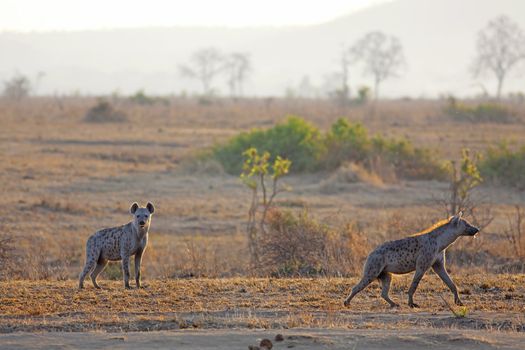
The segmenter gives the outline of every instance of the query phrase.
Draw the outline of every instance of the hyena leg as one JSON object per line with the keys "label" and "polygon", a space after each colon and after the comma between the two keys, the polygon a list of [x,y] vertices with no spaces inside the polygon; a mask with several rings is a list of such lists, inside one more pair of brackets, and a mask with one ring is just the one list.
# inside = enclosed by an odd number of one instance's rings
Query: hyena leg
{"label": "hyena leg", "polygon": [[357,285],[353,287],[351,292],[349,296],[345,300],[343,305],[348,306],[353,297],[361,291],[366,287],[379,276],[383,268],[379,259],[373,257],[369,257],[366,261],[362,279]]}
{"label": "hyena leg", "polygon": [[432,267],[434,272],[437,274],[448,287],[450,289],[454,296],[455,302],[457,305],[463,305],[459,297],[456,285],[454,283],[448,274],[445,267],[443,262],[441,261],[437,261]]}
{"label": "hyena leg", "polygon": [[96,280],[98,276],[104,269],[107,265],[108,261],[106,260],[99,259],[95,268],[91,274],[90,276],[93,284],[95,288],[100,289],[101,287],[97,284]]}
{"label": "hyena leg", "polygon": [[383,272],[379,275],[378,279],[381,281],[382,285],[382,291],[381,295],[383,299],[387,301],[390,305],[392,307],[398,307],[399,305],[390,299],[389,294],[390,287],[391,285],[392,277],[391,273],[387,272]]}
{"label": "hyena leg", "polygon": [[96,258],[94,257],[87,257],[85,265],[83,270],[79,277],[79,289],[82,289],[84,286],[84,282],[85,278],[91,270],[95,267],[96,263]]}
{"label": "hyena leg", "polygon": [[344,306],[348,306],[355,295],[359,293],[360,292],[372,282],[375,278],[365,277],[363,277],[359,283],[355,286],[353,287],[351,292],[349,296],[346,298],[344,302]]}
{"label": "hyena leg", "polygon": [[137,289],[141,287],[140,277],[141,279],[141,262],[143,251],[141,250],[135,254],[135,277]]}
{"label": "hyena leg", "polygon": [[126,255],[122,256],[122,266],[124,278],[124,282],[125,288],[130,289],[131,289],[130,285],[129,284],[129,279],[130,275],[129,268],[129,262],[130,258],[129,255]]}
{"label": "hyena leg", "polygon": [[417,260],[416,265],[416,270],[410,287],[408,293],[409,298],[408,301],[408,305],[413,308],[417,308],[420,306],[413,302],[413,296],[417,288],[419,283],[429,267],[427,262],[425,261],[427,258],[426,254]]}

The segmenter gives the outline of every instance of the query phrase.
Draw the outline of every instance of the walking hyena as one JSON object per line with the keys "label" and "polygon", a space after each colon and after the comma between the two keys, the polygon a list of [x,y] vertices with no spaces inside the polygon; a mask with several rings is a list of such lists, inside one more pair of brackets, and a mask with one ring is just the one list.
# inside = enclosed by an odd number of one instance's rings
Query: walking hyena
{"label": "walking hyena", "polygon": [[138,203],[133,203],[130,208],[130,212],[133,216],[133,220],[127,224],[117,227],[99,230],[88,239],[86,247],[86,262],[79,279],[79,288],[82,289],[84,280],[87,274],[91,272],[91,279],[95,288],[100,288],[96,281],[97,277],[107,265],[108,261],[115,261],[122,260],[122,265],[125,287],[129,289],[129,264],[130,256],[135,255],[135,278],[137,288],[140,288],[140,276],[141,260],[148,241],[148,232],[151,221],[151,216],[154,212],[154,205],[148,202],[146,207],[139,207]]}
{"label": "walking hyena", "polygon": [[456,286],[447,273],[445,266],[445,249],[461,236],[473,236],[480,230],[461,218],[462,212],[448,219],[440,222],[419,234],[402,239],[384,243],[371,252],[366,261],[361,281],[352,289],[351,293],[344,302],[344,306],[348,306],[353,297],[377,278],[382,282],[382,291],[381,295],[392,307],[399,306],[388,297],[392,274],[403,274],[415,271],[412,283],[408,292],[408,306],[413,307],[418,307],[413,300],[413,296],[421,279],[427,270],[432,267],[434,271],[443,281],[453,293],[456,305],[462,305]]}

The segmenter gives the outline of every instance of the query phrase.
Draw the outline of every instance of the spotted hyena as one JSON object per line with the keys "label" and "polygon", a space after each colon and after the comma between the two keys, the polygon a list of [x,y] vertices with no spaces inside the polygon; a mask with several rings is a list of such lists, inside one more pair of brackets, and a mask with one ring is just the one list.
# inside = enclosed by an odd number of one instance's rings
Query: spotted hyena
{"label": "spotted hyena", "polygon": [[95,288],[100,288],[96,281],[97,277],[107,265],[108,261],[116,261],[121,260],[124,278],[125,287],[129,289],[129,261],[131,256],[135,255],[135,277],[137,288],[140,288],[140,272],[142,256],[146,248],[148,240],[148,233],[154,208],[153,204],[148,202],[146,207],[139,207],[138,203],[133,203],[130,208],[130,212],[133,216],[133,220],[127,224],[117,227],[103,229],[98,231],[88,239],[86,247],[86,262],[79,279],[79,288],[83,289],[83,283],[87,274],[91,272],[91,279]]}
{"label": "spotted hyena", "polygon": [[389,298],[389,292],[392,274],[405,274],[415,270],[415,274],[408,292],[408,306],[413,307],[418,307],[413,300],[413,296],[421,279],[428,269],[432,267],[434,271],[443,281],[453,293],[456,305],[462,305],[456,286],[447,273],[445,266],[445,249],[461,236],[473,236],[480,230],[463,219],[460,213],[447,220],[441,221],[419,234],[402,239],[384,243],[371,252],[366,261],[361,281],[355,286],[344,302],[344,306],[348,306],[353,297],[377,278],[382,282],[382,291],[381,296],[393,307],[398,305]]}

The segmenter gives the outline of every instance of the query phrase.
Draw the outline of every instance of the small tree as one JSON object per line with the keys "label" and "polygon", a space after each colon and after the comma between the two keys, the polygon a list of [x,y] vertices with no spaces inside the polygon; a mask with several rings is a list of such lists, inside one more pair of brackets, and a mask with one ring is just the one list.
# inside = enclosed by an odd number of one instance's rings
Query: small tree
{"label": "small tree", "polygon": [[486,199],[477,195],[477,199],[473,197],[473,192],[483,181],[478,166],[481,159],[480,154],[476,153],[472,155],[468,149],[462,149],[462,157],[459,162],[453,161],[448,162],[445,167],[448,177],[449,188],[444,197],[438,201],[445,210],[446,215],[451,216],[456,214],[460,211],[471,217],[473,224],[482,230],[490,224],[493,220],[494,216],[490,205],[486,205]]}
{"label": "small tree", "polygon": [[[277,156],[271,165],[270,160],[270,152],[264,152],[261,156],[255,148],[250,148],[243,152],[245,159],[240,177],[242,181],[252,192],[252,198],[248,214],[247,232],[248,236],[249,246],[253,266],[259,265],[258,238],[258,232],[265,234],[266,217],[269,209],[272,207],[275,197],[280,193],[289,189],[287,188],[278,186],[279,179],[288,173],[291,165],[291,161]],[[259,190],[262,194],[262,203],[259,198]],[[262,206],[262,210],[258,219],[258,211]],[[270,184],[268,184],[268,177],[270,177]]]}
{"label": "small tree", "polygon": [[477,55],[472,66],[472,73],[474,77],[478,77],[489,72],[497,78],[497,86],[496,97],[500,99],[504,81],[510,71],[516,66],[518,62],[525,59],[525,36],[520,27],[508,17],[504,15],[491,20],[485,28],[479,31],[476,45]]}
{"label": "small tree", "polygon": [[187,65],[180,65],[179,68],[181,75],[188,78],[198,80],[202,85],[204,95],[209,96],[213,93],[212,83],[213,79],[224,69],[222,54],[215,48],[206,48],[197,51],[192,54],[190,61]]}
{"label": "small tree", "polygon": [[29,78],[21,74],[17,74],[9,80],[4,82],[4,89],[3,94],[6,98],[11,99],[17,101],[30,95],[32,87]]}
{"label": "small tree", "polygon": [[232,53],[225,58],[225,62],[224,64],[227,75],[227,81],[230,92],[230,97],[237,97],[243,95],[243,85],[247,78],[251,70],[251,65],[250,56],[245,53]]}
{"label": "small tree", "polygon": [[447,165],[447,171],[449,175],[449,189],[446,200],[444,202],[446,210],[448,216],[452,216],[461,211],[471,213],[473,206],[471,195],[473,190],[483,182],[477,166],[479,159],[478,153],[471,157],[470,153],[468,149],[462,149],[462,158],[458,165],[456,161],[450,161]]}
{"label": "small tree", "polygon": [[377,100],[379,96],[379,86],[386,79],[399,76],[406,65],[406,61],[404,57],[402,45],[398,38],[393,36],[389,37],[385,34],[376,30],[367,34],[354,45],[350,50],[353,56],[358,60],[363,61],[365,67],[364,74],[373,76],[374,82],[374,89],[375,99]]}

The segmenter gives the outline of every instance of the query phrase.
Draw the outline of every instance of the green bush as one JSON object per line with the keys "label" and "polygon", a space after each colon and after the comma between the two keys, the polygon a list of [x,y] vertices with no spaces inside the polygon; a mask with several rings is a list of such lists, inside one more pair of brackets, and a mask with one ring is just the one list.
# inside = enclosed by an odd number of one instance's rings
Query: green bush
{"label": "green bush", "polygon": [[525,189],[525,145],[515,151],[511,150],[508,145],[503,143],[495,147],[489,148],[483,160],[480,162],[479,167],[481,175],[484,179],[494,183],[518,188],[519,189]]}
{"label": "green bush", "polygon": [[133,102],[142,105],[151,105],[155,103],[155,99],[145,94],[144,90],[139,90],[133,95],[128,99]]}
{"label": "green bush", "polygon": [[170,101],[166,98],[160,97],[153,97],[148,95],[143,91],[145,90],[138,90],[135,94],[129,97],[129,100],[134,103],[147,106],[152,105],[158,103],[163,103],[161,104],[168,106]]}
{"label": "green bush", "polygon": [[332,125],[330,130],[325,137],[325,148],[327,151],[323,160],[323,168],[328,169],[333,169],[337,168],[347,161],[362,162],[369,156],[370,150],[370,141],[367,130],[361,123],[352,124],[345,119],[340,118]]}
{"label": "green bush", "polygon": [[394,168],[396,175],[401,178],[425,180],[436,179],[441,180],[445,178],[446,174],[446,170],[441,162],[430,149],[420,148],[415,147],[409,140],[403,139],[387,139],[381,136],[375,136],[372,140],[372,149],[370,159],[378,158],[390,165]]}
{"label": "green bush", "polygon": [[393,168],[396,176],[409,179],[444,179],[445,171],[441,163],[429,149],[417,148],[407,139],[387,139],[379,135],[370,138],[365,127],[359,123],[352,124],[344,119],[339,119],[332,126],[330,132],[325,136],[326,153],[323,159],[322,169],[332,170],[348,162],[364,164],[367,169],[371,170],[372,164],[378,160],[385,162]]}
{"label": "green bush", "polygon": [[[323,152],[323,146],[320,132],[318,128],[298,117],[290,117],[283,123],[278,124],[274,127],[266,130],[255,129],[251,131],[242,133],[234,137],[224,145],[216,147],[213,151],[213,155],[223,166],[226,171],[231,174],[237,174],[242,171],[243,157],[243,152],[250,148],[255,148],[261,152],[268,152],[273,155],[279,155],[283,158],[291,160],[294,164],[293,171],[300,172],[314,170],[317,165],[318,160]],[[271,163],[275,160],[271,158]]]}
{"label": "green bush", "polygon": [[391,166],[394,170],[396,176],[411,179],[442,179],[445,175],[445,171],[433,153],[429,150],[415,147],[411,142],[405,139],[387,139],[381,136],[369,137],[367,129],[361,123],[352,123],[342,118],[336,121],[325,135],[321,134],[318,128],[300,118],[290,117],[284,122],[266,130],[254,130],[237,135],[225,144],[217,146],[213,151],[212,156],[221,163],[225,170],[231,174],[239,174],[242,169],[243,159],[242,154],[247,149],[252,148],[288,159],[294,163],[293,172],[299,172],[323,170],[331,171],[348,162],[361,164],[369,170],[373,168],[372,164],[378,160]]}
{"label": "green bush", "polygon": [[515,121],[515,116],[513,112],[503,105],[492,103],[482,103],[475,106],[471,106],[458,102],[455,98],[451,97],[448,101],[448,105],[445,109],[445,112],[455,120],[463,122],[484,122],[505,123],[509,123]]}

